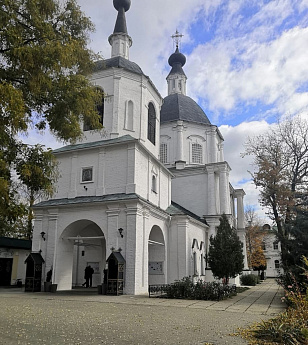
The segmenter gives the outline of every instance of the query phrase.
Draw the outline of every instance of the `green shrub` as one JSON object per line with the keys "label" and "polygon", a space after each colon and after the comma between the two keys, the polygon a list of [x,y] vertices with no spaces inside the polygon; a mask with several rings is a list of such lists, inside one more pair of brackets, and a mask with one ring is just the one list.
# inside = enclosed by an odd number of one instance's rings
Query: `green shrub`
{"label": "green shrub", "polygon": [[237,294],[231,286],[225,285],[215,282],[207,283],[199,280],[195,285],[190,277],[184,277],[183,279],[167,286],[165,290],[167,298],[189,299],[208,300],[219,300],[227,298]]}
{"label": "green shrub", "polygon": [[255,286],[256,284],[260,283],[260,280],[258,276],[253,274],[249,274],[247,275],[243,275],[240,277],[241,285],[251,286]]}

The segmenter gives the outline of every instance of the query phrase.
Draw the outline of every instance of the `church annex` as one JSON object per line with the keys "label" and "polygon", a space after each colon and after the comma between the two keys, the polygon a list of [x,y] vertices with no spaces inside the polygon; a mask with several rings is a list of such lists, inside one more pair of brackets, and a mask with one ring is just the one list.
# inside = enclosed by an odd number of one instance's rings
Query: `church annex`
{"label": "church annex", "polygon": [[111,46],[111,58],[98,62],[90,80],[102,94],[102,102],[98,108],[104,128],[100,131],[92,131],[87,124],[83,123],[84,139],[76,144],[65,146],[54,151],[59,163],[60,175],[53,198],[36,204],[32,252],[40,252],[45,262],[43,269],[43,281],[52,267],[52,282],[57,284],[57,290],[67,290],[84,283],[84,268],[89,264],[94,268],[93,286],[102,284],[104,276],[104,269],[114,261],[106,262],[111,255],[121,263],[124,294],[147,294],[149,284],[164,284],[188,276],[209,281],[214,279],[207,265],[207,252],[210,236],[214,234],[221,214],[226,212],[232,225],[236,230],[241,240],[245,243],[243,189],[233,189],[229,182],[230,168],[223,155],[223,138],[218,128],[210,123],[206,115],[196,102],[186,95],[186,76],[183,69],[186,59],[177,46],[175,51],[169,58],[170,72],[167,77],[168,95],[164,99],[151,80],[136,63],[129,60],[129,50],[132,45],[132,40],[127,31],[125,12],[130,9],[131,0],[113,0],[114,6],[118,12],[114,30],[108,39]]}

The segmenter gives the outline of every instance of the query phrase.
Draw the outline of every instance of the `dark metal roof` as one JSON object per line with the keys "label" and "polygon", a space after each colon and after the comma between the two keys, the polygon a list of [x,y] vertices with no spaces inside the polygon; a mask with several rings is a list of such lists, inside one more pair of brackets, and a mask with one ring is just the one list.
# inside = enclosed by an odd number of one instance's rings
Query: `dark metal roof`
{"label": "dark metal roof", "polygon": [[40,207],[61,206],[88,203],[102,202],[117,201],[124,200],[141,199],[138,195],[134,193],[128,194],[122,193],[118,193],[120,194],[113,194],[101,196],[85,196],[73,198],[52,199],[35,204],[34,207]]}
{"label": "dark metal roof", "polygon": [[120,7],[118,13],[114,29],[114,34],[117,33],[123,33],[127,34],[127,28],[125,15],[125,11],[123,7]]}
{"label": "dark metal roof", "polygon": [[109,262],[109,260],[113,257],[115,258],[118,263],[125,263],[125,260],[121,253],[119,251],[116,251],[112,252],[106,261]]}
{"label": "dark metal roof", "polygon": [[102,140],[93,142],[84,143],[69,145],[59,148],[54,150],[53,153],[59,153],[67,151],[85,149],[96,147],[100,147],[105,145],[116,144],[122,143],[130,141],[136,141],[136,139],[129,135],[125,135],[118,138]]}
{"label": "dark metal roof", "polygon": [[120,56],[116,56],[118,57],[114,57],[104,60],[100,60],[95,63],[94,72],[101,70],[103,70],[109,68],[122,68],[129,71],[137,74],[144,75],[144,74],[140,67],[135,63],[131,61]]}
{"label": "dark metal roof", "polygon": [[0,247],[11,248],[19,249],[23,249],[30,250],[32,246],[32,242],[31,240],[19,239],[4,237],[0,237]]}
{"label": "dark metal roof", "polygon": [[186,77],[186,73],[185,75],[183,68],[182,70],[182,65],[179,63],[174,63],[170,72],[167,77],[167,79],[170,75],[174,74],[178,74],[183,75]]}
{"label": "dark metal roof", "polygon": [[205,224],[206,224],[205,220],[202,218],[183,207],[176,203],[172,201],[170,206],[166,209],[166,212],[172,216],[181,215],[187,215]]}
{"label": "dark metal roof", "polygon": [[160,121],[162,123],[172,121],[181,120],[189,122],[201,123],[204,124],[211,125],[210,121],[204,112],[198,104],[194,100],[187,96],[181,94],[172,94],[164,98],[164,102],[161,108]]}
{"label": "dark metal roof", "polygon": [[45,262],[40,253],[30,253],[26,259],[25,262],[26,263],[31,259],[33,260],[35,264],[41,264]]}

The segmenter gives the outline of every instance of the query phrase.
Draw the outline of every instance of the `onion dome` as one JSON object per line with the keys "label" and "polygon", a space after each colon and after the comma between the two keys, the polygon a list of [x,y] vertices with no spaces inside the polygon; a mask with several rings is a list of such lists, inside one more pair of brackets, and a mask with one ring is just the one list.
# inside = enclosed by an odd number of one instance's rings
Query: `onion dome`
{"label": "onion dome", "polygon": [[168,62],[171,67],[172,67],[176,64],[180,64],[182,68],[185,65],[186,61],[186,57],[181,53],[179,51],[178,47],[176,47],[176,51],[169,57]]}
{"label": "onion dome", "polygon": [[176,49],[174,53],[169,57],[168,62],[169,64],[172,68],[168,76],[172,75],[173,74],[181,74],[185,76],[185,74],[182,68],[185,64],[186,62],[186,58],[181,52],[180,54],[179,50],[177,46]]}

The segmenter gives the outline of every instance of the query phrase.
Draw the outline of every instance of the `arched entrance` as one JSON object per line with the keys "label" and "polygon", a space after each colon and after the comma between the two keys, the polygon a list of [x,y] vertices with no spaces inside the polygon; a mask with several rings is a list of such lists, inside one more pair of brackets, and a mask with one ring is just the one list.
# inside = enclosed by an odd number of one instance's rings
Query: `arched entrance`
{"label": "arched entrance", "polygon": [[94,273],[92,277],[92,286],[94,287],[102,283],[103,279],[103,271],[106,265],[106,242],[103,231],[101,229],[97,224],[89,220],[79,220],[69,225],[62,233],[58,241],[58,244],[56,250],[56,258],[54,262],[54,272],[55,276],[53,281],[58,284],[58,290],[68,290],[76,286],[80,286],[85,282],[84,275],[85,268],[89,265],[94,269]]}
{"label": "arched entrance", "polygon": [[166,259],[166,249],[164,237],[163,233],[160,227],[156,225],[152,227],[149,237],[148,244],[148,259],[149,263],[148,268],[148,285],[162,284],[166,284],[166,274],[167,270]]}

